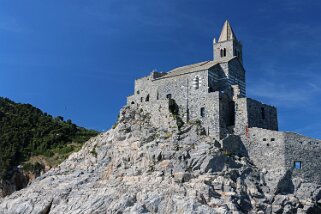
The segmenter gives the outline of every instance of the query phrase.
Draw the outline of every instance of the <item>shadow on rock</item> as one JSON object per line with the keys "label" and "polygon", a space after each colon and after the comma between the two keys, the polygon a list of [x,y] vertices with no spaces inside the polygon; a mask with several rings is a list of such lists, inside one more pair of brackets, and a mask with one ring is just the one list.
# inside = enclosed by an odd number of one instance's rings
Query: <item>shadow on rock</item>
{"label": "shadow on rock", "polygon": [[292,181],[292,169],[289,169],[284,176],[278,183],[276,191],[276,194],[280,194],[284,195],[289,194],[293,194],[295,189],[294,185]]}

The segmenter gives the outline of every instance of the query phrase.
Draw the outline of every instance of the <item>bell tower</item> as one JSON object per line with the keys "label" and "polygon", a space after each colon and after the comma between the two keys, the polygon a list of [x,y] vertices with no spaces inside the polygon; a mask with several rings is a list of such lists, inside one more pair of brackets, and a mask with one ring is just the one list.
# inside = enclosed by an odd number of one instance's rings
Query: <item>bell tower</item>
{"label": "bell tower", "polygon": [[224,24],[218,41],[214,38],[213,45],[214,61],[225,61],[230,59],[234,57],[237,57],[240,61],[242,64],[242,44],[237,39],[228,20],[226,20]]}

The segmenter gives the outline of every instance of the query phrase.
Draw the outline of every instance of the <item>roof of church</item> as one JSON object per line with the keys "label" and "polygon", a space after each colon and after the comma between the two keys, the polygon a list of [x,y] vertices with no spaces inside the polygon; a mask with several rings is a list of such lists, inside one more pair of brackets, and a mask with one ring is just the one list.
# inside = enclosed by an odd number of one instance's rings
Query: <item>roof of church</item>
{"label": "roof of church", "polygon": [[229,40],[233,40],[233,39],[237,40],[237,39],[234,32],[233,31],[233,30],[228,20],[226,20],[223,26],[218,42],[221,42]]}
{"label": "roof of church", "polygon": [[193,64],[180,67],[174,69],[168,72],[168,74],[163,77],[169,77],[176,76],[193,72],[202,70],[206,70],[213,66],[217,64],[219,62],[209,61],[203,61],[205,62],[201,62]]}
{"label": "roof of church", "polygon": [[167,78],[177,76],[195,72],[205,70],[207,70],[214,66],[218,64],[227,62],[237,57],[233,57],[225,61],[210,61],[210,60],[197,63],[180,67],[174,69],[169,71],[168,74],[156,79],[158,79]]}

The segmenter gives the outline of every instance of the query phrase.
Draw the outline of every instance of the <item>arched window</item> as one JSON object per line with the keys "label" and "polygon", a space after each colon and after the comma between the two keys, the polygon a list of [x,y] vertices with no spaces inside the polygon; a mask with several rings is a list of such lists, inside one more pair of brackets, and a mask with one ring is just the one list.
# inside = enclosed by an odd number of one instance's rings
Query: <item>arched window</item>
{"label": "arched window", "polygon": [[149,102],[149,94],[148,94],[145,100],[147,102]]}
{"label": "arched window", "polygon": [[132,105],[136,103],[134,102],[133,100],[131,103]]}
{"label": "arched window", "polygon": [[220,56],[223,57],[223,49],[220,49]]}
{"label": "arched window", "polygon": [[223,52],[224,58],[226,55],[226,49],[225,47]]}

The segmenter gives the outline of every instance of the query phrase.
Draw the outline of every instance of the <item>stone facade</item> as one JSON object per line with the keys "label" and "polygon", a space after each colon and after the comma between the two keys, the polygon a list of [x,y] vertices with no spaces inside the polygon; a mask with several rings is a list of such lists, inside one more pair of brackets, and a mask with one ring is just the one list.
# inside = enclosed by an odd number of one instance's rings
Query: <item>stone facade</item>
{"label": "stone facade", "polygon": [[208,136],[224,143],[227,148],[239,148],[239,145],[232,147],[231,142],[236,138],[228,136],[237,136],[245,149],[247,154],[258,167],[262,168],[266,172],[265,179],[272,187],[277,188],[279,180],[285,175],[289,175],[312,182],[321,183],[321,168],[319,164],[321,158],[319,154],[321,150],[321,141],[309,138],[292,133],[278,131],[277,108],[246,97],[245,71],[242,59],[242,45],[237,39],[227,20],[224,24],[218,43],[214,38],[213,48],[214,56],[214,61],[206,61],[174,69],[168,72],[153,72],[148,76],[135,80],[135,93],[127,99],[127,106],[139,109],[151,115],[151,121],[160,128],[169,130],[175,126],[170,119],[174,114],[168,110],[174,102],[177,110],[174,117],[178,117],[185,123],[200,121]]}

